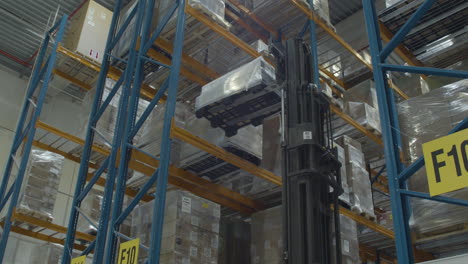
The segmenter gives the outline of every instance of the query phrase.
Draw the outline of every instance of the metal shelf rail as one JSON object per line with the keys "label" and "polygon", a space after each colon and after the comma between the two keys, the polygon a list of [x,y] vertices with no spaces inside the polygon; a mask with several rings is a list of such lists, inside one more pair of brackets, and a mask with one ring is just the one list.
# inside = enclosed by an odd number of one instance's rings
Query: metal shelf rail
{"label": "metal shelf rail", "polygon": [[[386,61],[390,53],[403,41],[405,37],[436,1],[432,0],[425,0],[418,9],[399,30],[391,40],[383,47],[376,10],[372,0],[363,0],[364,9],[374,71],[374,78],[376,86],[381,119],[386,164],[390,194],[394,226],[398,263],[414,263],[412,243],[410,234],[409,219],[411,210],[408,198],[413,197],[464,206],[468,206],[468,201],[440,196],[431,197],[427,194],[408,190],[406,181],[425,164],[423,156],[407,168],[400,162],[400,152],[401,142],[398,117],[393,91],[388,87],[386,73],[388,71],[404,72],[428,75],[444,76],[458,78],[468,78],[468,72],[413,66],[404,66],[389,64]],[[454,129],[451,133],[468,128],[468,119],[466,119]]]}
{"label": "metal shelf rail", "polygon": [[[118,0],[115,5],[114,11],[103,60],[96,89],[96,93],[91,112],[76,186],[62,262],[64,264],[70,263],[71,255],[71,249],[75,239],[80,203],[105,171],[107,175],[105,184],[104,193],[96,239],[82,252],[83,256],[94,250],[93,263],[114,262],[117,245],[116,237],[122,235],[118,232],[120,225],[157,180],[153,217],[154,221],[151,230],[151,241],[149,249],[149,263],[158,263],[161,240],[171,147],[170,133],[171,121],[174,114],[181,62],[185,17],[185,0],[175,1],[154,32],[150,32],[151,21],[155,4],[155,0],[149,1],[139,0],[119,29],[117,25],[122,11],[123,1]],[[156,158],[159,162],[159,167],[136,195],[128,207],[122,210],[126,179],[132,152],[139,149],[132,145],[133,139],[151,112],[163,96],[167,90],[167,97],[161,148],[161,158]],[[95,172],[87,185],[86,181],[90,168],[89,163],[95,136],[101,136],[96,129],[96,125],[103,112],[121,87],[121,92],[116,123],[109,155]],[[170,70],[169,76],[146,108],[141,117],[137,121],[136,110],[144,77],[144,65],[147,61]],[[110,63],[112,58],[119,59],[111,56],[113,49],[133,19],[137,22],[133,24],[130,51],[125,63],[125,69],[106,99],[102,100],[106,79],[111,70]],[[147,53],[170,19],[177,12],[177,27],[171,66],[146,57]]]}
{"label": "metal shelf rail", "polygon": [[[0,243],[0,262],[3,260],[10,232],[12,228],[13,216],[16,208],[27,167],[34,137],[36,132],[36,123],[41,113],[42,109],[54,66],[56,62],[58,45],[62,41],[68,16],[64,15],[49,31],[47,31],[43,41],[29,82],[25,100],[22,107],[11,149],[7,161],[0,189],[0,211],[10,201],[3,225],[3,230]],[[16,171],[16,178],[12,179],[13,171]],[[13,183],[8,189],[8,185],[13,179]],[[57,33],[54,39],[53,34],[57,29]]]}

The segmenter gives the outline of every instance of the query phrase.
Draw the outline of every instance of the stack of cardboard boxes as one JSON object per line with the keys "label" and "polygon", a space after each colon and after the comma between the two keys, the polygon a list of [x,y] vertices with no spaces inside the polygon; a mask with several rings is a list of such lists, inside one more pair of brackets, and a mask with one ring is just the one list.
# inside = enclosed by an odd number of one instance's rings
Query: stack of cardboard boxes
{"label": "stack of cardboard boxes", "polygon": [[345,112],[348,114],[363,126],[377,134],[381,134],[381,129],[377,97],[374,83],[371,79],[361,83],[346,91],[343,96]]}
{"label": "stack of cardboard boxes", "polygon": [[345,162],[343,165],[346,169],[346,177],[347,183],[342,185],[349,187],[350,203],[351,207],[355,212],[366,215],[369,219],[375,218],[371,185],[368,171],[366,169],[366,165],[363,152],[362,151],[360,143],[347,136],[342,136],[336,140],[336,144],[344,149]]}
{"label": "stack of cardboard boxes", "polygon": [[[215,264],[218,260],[219,236],[220,212],[220,206],[212,202],[196,196],[185,191],[175,190],[167,192],[162,244],[160,259],[160,263],[165,264]],[[150,246],[150,232],[153,222],[153,212],[154,202],[149,202],[136,208],[133,214],[132,221],[131,236],[140,238],[140,243],[147,246]],[[147,257],[147,252],[141,249],[140,254],[140,261],[144,261]]]}
{"label": "stack of cardboard boxes", "polygon": [[[258,264],[283,263],[283,240],[282,242],[283,229],[282,220],[283,222],[282,207],[278,206],[253,214],[251,220],[251,264]],[[359,263],[359,249],[356,223],[351,219],[344,216],[340,216],[341,247],[343,264],[354,264]],[[336,263],[336,259],[334,256],[331,263]],[[336,241],[332,242],[336,245]]]}
{"label": "stack of cardboard boxes", "polygon": [[32,150],[31,152],[30,159],[20,195],[19,204],[17,208],[18,213],[28,215],[45,221],[52,222],[53,220],[53,211],[58,191],[64,158],[63,156],[51,152],[39,150]]}

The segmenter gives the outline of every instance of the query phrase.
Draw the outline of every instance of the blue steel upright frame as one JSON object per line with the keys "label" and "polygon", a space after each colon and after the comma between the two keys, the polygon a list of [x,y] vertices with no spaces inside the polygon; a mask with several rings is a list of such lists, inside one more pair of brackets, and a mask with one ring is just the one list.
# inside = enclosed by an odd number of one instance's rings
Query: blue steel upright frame
{"label": "blue steel upright frame", "polygon": [[[397,110],[393,92],[389,87],[386,72],[391,71],[405,72],[428,75],[446,76],[458,78],[468,78],[468,72],[422,67],[393,65],[386,62],[390,53],[403,41],[405,37],[437,0],[425,0],[418,9],[387,44],[383,48],[375,6],[373,0],[363,0],[363,4],[372,60],[374,79],[376,85],[380,114],[389,187],[398,261],[400,264],[414,263],[413,251],[409,225],[409,220],[411,213],[409,198],[413,197],[464,206],[468,206],[468,201],[438,196],[431,197],[427,194],[408,190],[406,181],[425,164],[422,156],[416,162],[406,168],[400,160],[401,139],[400,134]],[[450,132],[451,133],[468,128],[468,119],[466,119]]]}
{"label": "blue steel upright frame", "polygon": [[[3,260],[12,224],[11,218],[17,205],[26,170],[36,131],[36,124],[40,116],[57,56],[57,49],[59,44],[62,40],[69,15],[64,15],[51,29],[47,31],[38,54],[28,86],[25,98],[15,132],[13,143],[7,161],[0,189],[0,212],[4,208],[8,201],[10,201],[4,223],[0,244],[0,264]],[[13,165],[17,165],[17,173],[16,178],[13,183],[7,191],[8,186],[11,179],[13,169]],[[18,165],[16,159],[17,155],[21,157]],[[56,34],[54,39],[53,34]],[[46,54],[50,51],[49,55]]]}
{"label": "blue steel upright frame", "polygon": [[[174,115],[180,71],[184,36],[185,14],[185,0],[176,0],[163,17],[155,29],[151,29],[151,24],[156,0],[139,0],[118,29],[117,24],[121,15],[123,0],[117,0],[115,6],[102,65],[96,89],[96,96],[93,103],[87,130],[87,134],[82,156],[67,233],[62,264],[70,263],[81,203],[103,172],[107,174],[96,239],[81,254],[86,255],[93,251],[93,263],[115,263],[117,244],[117,236],[130,239],[119,233],[119,226],[153,185],[157,182],[154,207],[153,224],[151,230],[151,243],[149,248],[142,247],[149,251],[149,263],[154,264],[159,262],[165,202],[171,147],[170,131],[172,119]],[[129,163],[131,152],[140,150],[133,145],[133,139],[149,115],[167,91],[167,95],[161,146],[161,154],[159,159],[159,167],[134,198],[128,207],[122,210]],[[121,90],[117,117],[110,154],[96,171],[86,185],[86,180],[89,170],[89,163],[95,134],[99,135],[95,125],[119,89]],[[144,65],[148,62],[170,69],[169,76],[151,100],[147,108],[137,121],[137,111],[141,88],[144,78]],[[112,89],[107,98],[103,101],[102,97],[111,59],[123,60],[112,56],[112,51],[126,30],[131,30],[132,34],[129,54],[125,61],[126,67],[120,78]],[[176,29],[172,59],[172,65],[166,65],[148,58],[146,54],[163,31],[177,10]],[[128,28],[132,19],[134,19],[133,29]]]}

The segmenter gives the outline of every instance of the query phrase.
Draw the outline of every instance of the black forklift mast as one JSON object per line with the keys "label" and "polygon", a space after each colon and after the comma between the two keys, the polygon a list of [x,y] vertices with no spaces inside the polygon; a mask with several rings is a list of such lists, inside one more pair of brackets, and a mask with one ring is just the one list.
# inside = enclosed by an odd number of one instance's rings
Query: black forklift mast
{"label": "black forklift mast", "polygon": [[[291,39],[286,42],[286,46],[282,51],[276,50],[277,66],[277,80],[283,87],[283,183],[284,263],[291,264],[320,264],[341,263],[341,245],[338,210],[332,210],[332,205],[338,209],[338,196],[343,192],[339,173],[341,165],[336,158],[336,152],[332,149],[331,128],[331,123],[328,98],[320,91],[319,86],[313,83],[313,76],[310,48],[300,39]],[[332,244],[336,244],[334,253]]]}

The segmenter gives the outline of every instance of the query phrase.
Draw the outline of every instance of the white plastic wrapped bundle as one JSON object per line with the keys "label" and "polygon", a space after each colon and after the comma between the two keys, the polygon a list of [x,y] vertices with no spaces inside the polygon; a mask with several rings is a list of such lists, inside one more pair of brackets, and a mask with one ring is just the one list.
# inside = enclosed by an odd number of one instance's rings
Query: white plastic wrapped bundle
{"label": "white plastic wrapped bundle", "polygon": [[[359,247],[357,230],[357,226],[356,222],[346,216],[340,215],[340,227],[341,241],[342,263],[345,264],[354,264],[359,263]],[[332,258],[332,264],[336,263],[336,258]],[[333,240],[334,247],[336,242],[337,241]],[[333,229],[333,236],[335,232]]]}
{"label": "white plastic wrapped bundle", "polygon": [[[468,116],[468,80],[462,80],[432,91],[424,95],[412,98],[403,102],[398,105],[401,132],[405,158],[408,165],[412,163],[423,154],[422,149],[422,144],[446,135],[454,127],[462,120]],[[420,199],[412,199],[413,214],[412,215],[412,223],[416,230],[422,233],[457,225],[465,222],[468,217],[468,208]],[[410,189],[421,192],[428,192],[427,178],[425,169],[424,167],[410,178],[409,183]],[[449,193],[443,196],[454,197],[460,199],[468,199],[468,192],[465,188],[461,190]]]}
{"label": "white plastic wrapped bundle", "polygon": [[[228,149],[228,151],[234,151],[238,150],[247,154],[255,157],[260,161],[262,157],[262,137],[263,131],[262,126],[252,127],[254,126],[248,126],[241,128],[235,136],[227,138],[224,132],[221,128],[215,128],[211,127],[210,122],[204,118],[198,119],[194,115],[188,117],[184,129],[216,146]],[[203,154],[205,152],[187,143],[182,143],[180,149],[179,166],[186,166],[188,160],[192,160],[194,156]]]}
{"label": "white plastic wrapped bundle", "polygon": [[346,161],[344,148],[340,146],[336,143],[334,147],[337,149],[337,154],[338,160],[341,164],[340,172],[341,174],[341,182],[344,192],[343,194],[339,196],[339,199],[349,205],[351,205],[350,194],[350,189],[348,184],[346,168]]}
{"label": "white plastic wrapped bundle", "polygon": [[[141,136],[135,141],[138,146],[145,151],[155,156],[159,156],[163,126],[164,126],[164,117],[166,109],[165,104],[159,104],[153,111],[150,115],[145,124],[140,130]],[[189,112],[188,107],[183,104],[177,104],[174,116],[175,120],[175,124],[180,127],[184,127],[185,121]]]}
{"label": "white plastic wrapped bundle", "polygon": [[347,90],[346,91],[343,95],[343,99],[345,103],[350,102],[360,102],[367,103],[368,105],[378,109],[378,101],[375,86],[375,84],[373,80],[367,80]]}
{"label": "white plastic wrapped bundle", "polygon": [[[194,115],[190,115],[187,119],[185,126],[183,128],[188,131],[194,135],[206,140],[215,145],[220,146],[223,141],[225,137],[223,130],[219,128],[215,128],[211,127],[210,123],[207,119],[203,118],[198,119]],[[187,143],[182,143],[182,144],[178,166],[182,166],[187,165],[184,161],[189,158],[195,155],[200,155],[203,151]]]}
{"label": "white plastic wrapped bundle", "polygon": [[[187,263],[198,264],[217,264],[219,241],[220,206],[212,202],[196,196],[184,191],[174,190],[167,192],[162,245],[160,259],[160,263],[165,264],[183,264]],[[132,220],[131,236],[140,238],[141,243],[148,246],[150,242],[150,229],[153,222],[152,215],[154,205],[152,201],[138,206],[133,213]],[[143,261],[147,256],[146,251],[140,251],[140,261]]]}
{"label": "white plastic wrapped bundle", "polygon": [[281,136],[281,119],[279,114],[277,114],[264,120],[263,123],[263,153],[261,166],[266,169],[278,175],[282,175],[282,159]]}
{"label": "white plastic wrapped bundle", "polygon": [[283,256],[282,227],[283,229],[282,220],[282,206],[278,206],[262,211],[258,212],[252,215],[251,220],[251,263],[256,264],[282,263]]}
{"label": "white plastic wrapped bundle", "polygon": [[361,144],[357,141],[345,135],[340,137],[335,140],[336,144],[340,146],[344,149],[346,165],[349,164],[353,164],[360,167],[364,168],[366,166],[365,164],[364,153],[363,155]]}
{"label": "white plastic wrapped bundle", "polygon": [[[95,235],[97,230],[95,227],[96,226],[97,228],[100,215],[101,207],[103,199],[103,192],[93,189],[91,189],[87,196],[83,200],[80,207],[81,212],[79,218],[77,227],[78,231],[89,234]],[[87,219],[82,215],[83,213],[86,215]],[[88,222],[88,218],[90,221],[91,219],[92,223]]]}
{"label": "white plastic wrapped bundle", "polygon": [[228,27],[229,23],[224,19],[225,15],[225,1],[223,0],[189,0],[188,3],[191,7],[195,8],[207,14],[219,23]]}
{"label": "white plastic wrapped bundle", "polygon": [[429,87],[425,79],[423,79],[420,75],[416,74],[410,74],[406,73],[401,75],[396,75],[397,78],[393,78],[393,81],[395,84],[397,86],[406,94],[411,98],[414,97],[419,96],[426,93],[430,91]]}
{"label": "white plastic wrapped bundle", "polygon": [[403,1],[401,0],[385,0],[386,7],[388,8],[398,3],[399,2]]}
{"label": "white plastic wrapped bundle", "polygon": [[[282,206],[278,206],[253,214],[251,220],[251,263],[258,264],[283,263],[283,246],[282,239],[283,225],[282,226],[283,217]],[[343,264],[354,264],[359,263],[359,249],[357,233],[357,227],[356,222],[344,216],[340,215],[340,222],[341,242],[343,257]],[[336,263],[334,257],[330,263]]]}
{"label": "white plastic wrapped bundle", "polygon": [[346,105],[345,110],[352,118],[366,128],[375,131],[379,134],[381,133],[381,126],[380,122],[379,113],[377,109],[371,106],[366,103],[358,102],[348,102]]}
{"label": "white plastic wrapped bundle", "polygon": [[17,208],[18,213],[28,215],[46,221],[53,222],[53,211],[59,186],[61,173],[63,165],[64,157],[60,155],[51,152],[32,149],[26,175],[23,183],[18,207]]}
{"label": "white plastic wrapped bundle", "polygon": [[[95,143],[105,146],[110,147],[107,141],[112,142],[113,137],[118,114],[118,110],[121,92],[123,87],[120,87],[119,91],[115,95],[110,102],[106,109],[97,123],[96,128],[100,135],[96,134],[95,137]],[[83,104],[88,111],[89,111],[88,116],[89,116],[95,96],[95,90],[88,92],[84,100],[83,99]],[[116,82],[110,78],[106,79],[106,83],[102,98],[102,102],[104,102],[110,93]],[[141,115],[146,108],[150,102],[140,99],[137,111],[137,120]],[[86,127],[83,127],[83,130],[81,132],[81,136],[83,139],[86,135]],[[142,133],[142,128],[135,137],[135,141],[139,138]]]}
{"label": "white plastic wrapped bundle", "polygon": [[234,172],[223,176],[216,181],[221,185],[241,194],[246,195],[252,197],[260,197],[264,194],[270,193],[277,190],[278,186],[270,182],[253,175],[242,170],[238,170]]}
{"label": "white plastic wrapped bundle", "polygon": [[364,156],[362,152],[360,143],[353,139],[347,136],[343,136],[335,140],[336,144],[344,149],[345,162],[344,164],[346,171],[346,177],[350,195],[350,204],[353,210],[358,212],[363,213],[372,218],[375,217],[374,210],[372,193],[370,181],[366,167]]}
{"label": "white plastic wrapped bundle", "polygon": [[357,166],[353,164],[347,164],[346,168],[347,172],[348,182],[350,187],[351,205],[353,211],[364,214],[371,218],[375,218],[374,208],[373,201],[371,185],[368,173],[364,168]]}
{"label": "white plastic wrapped bundle", "polygon": [[262,124],[256,127],[249,125],[238,130],[238,132],[235,136],[231,137],[224,137],[223,142],[219,145],[222,147],[228,148],[232,147],[244,151],[253,156],[254,156],[260,160],[262,159],[262,147],[263,129]]}
{"label": "white plastic wrapped bundle", "polygon": [[[330,24],[329,5],[328,0],[313,0],[314,11],[316,15],[317,15],[324,20],[329,24]],[[310,8],[309,4],[309,0],[299,0],[299,2],[300,2],[309,8]]]}
{"label": "white plastic wrapped bundle", "polygon": [[[275,69],[261,57],[260,57],[238,68],[203,86],[200,96],[196,98],[195,108],[198,110],[206,106],[223,99],[250,89],[262,84],[266,81],[270,82],[275,79]],[[264,73],[269,76],[270,80],[265,79]]]}

